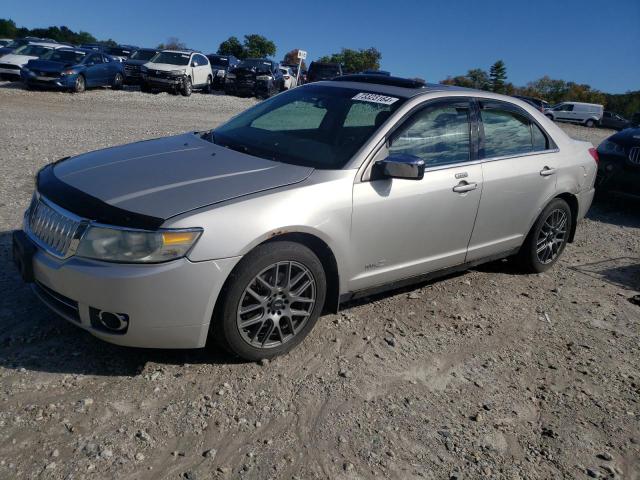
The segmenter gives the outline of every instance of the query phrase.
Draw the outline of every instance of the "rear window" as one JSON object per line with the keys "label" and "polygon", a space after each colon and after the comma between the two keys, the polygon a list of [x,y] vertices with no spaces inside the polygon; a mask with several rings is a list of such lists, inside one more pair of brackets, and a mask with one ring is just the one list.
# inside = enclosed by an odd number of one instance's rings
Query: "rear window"
{"label": "rear window", "polygon": [[482,102],[481,107],[481,118],[484,131],[484,158],[491,158],[517,155],[546,150],[549,143],[547,137],[541,129],[523,112],[516,111],[513,107],[499,102]]}
{"label": "rear window", "polygon": [[314,64],[312,68],[313,73],[318,75],[327,76],[331,75],[335,76],[340,74],[340,69],[338,66],[326,65],[320,65]]}
{"label": "rear window", "polygon": [[130,57],[130,59],[135,60],[147,61],[151,59],[157,52],[154,50],[136,50]]}
{"label": "rear window", "polygon": [[229,57],[225,56],[215,55],[209,55],[208,58],[212,66],[227,67],[229,64]]}

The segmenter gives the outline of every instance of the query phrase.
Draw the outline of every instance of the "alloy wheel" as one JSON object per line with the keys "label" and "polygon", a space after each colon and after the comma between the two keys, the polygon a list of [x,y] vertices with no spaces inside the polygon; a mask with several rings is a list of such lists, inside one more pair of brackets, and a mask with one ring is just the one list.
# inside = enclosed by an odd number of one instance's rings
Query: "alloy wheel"
{"label": "alloy wheel", "polygon": [[279,346],[290,341],[302,330],[313,312],[316,301],[316,281],[311,271],[303,264],[293,261],[283,261],[270,265],[255,276],[245,289],[238,305],[236,319],[237,326],[243,340],[253,347],[268,349]]}
{"label": "alloy wheel", "polygon": [[554,261],[561,251],[565,243],[567,236],[567,213],[561,209],[554,209],[549,213],[542,226],[537,237],[536,248],[536,255],[541,264],[548,264]]}

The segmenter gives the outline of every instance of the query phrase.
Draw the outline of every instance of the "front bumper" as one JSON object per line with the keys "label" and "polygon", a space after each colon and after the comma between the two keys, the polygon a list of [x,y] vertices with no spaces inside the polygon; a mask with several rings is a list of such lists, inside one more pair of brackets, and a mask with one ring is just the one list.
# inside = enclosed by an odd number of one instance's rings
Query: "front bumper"
{"label": "front bumper", "polygon": [[156,88],[175,88],[181,86],[183,82],[183,77],[182,76],[166,78],[162,77],[158,77],[147,75],[142,75],[142,81],[147,85]]}
{"label": "front bumper", "polygon": [[37,86],[45,88],[60,89],[71,89],[74,87],[77,76],[77,74],[70,75],[50,76],[39,76],[35,73],[31,71],[25,71],[23,68],[21,75],[22,80],[28,85],[33,86]]}
{"label": "front bumper", "polygon": [[600,162],[597,177],[597,185],[599,189],[630,195],[636,197],[640,197],[640,164],[633,163],[626,157],[605,154],[600,152]]}
{"label": "front bumper", "polygon": [[[185,258],[166,263],[149,265],[139,264],[116,264],[73,257],[63,260],[55,258],[38,248],[33,258],[34,291],[46,305],[64,318],[101,339],[118,345],[148,348],[200,348],[205,346],[211,318],[217,297],[227,277],[241,257],[199,262],[192,262]],[[127,315],[128,327],[125,333],[110,333],[92,323],[91,310]]]}
{"label": "front bumper", "polygon": [[21,75],[21,71],[20,68],[16,69],[10,68],[6,68],[0,67],[0,75],[6,78],[12,77],[10,78],[14,79],[19,80]]}

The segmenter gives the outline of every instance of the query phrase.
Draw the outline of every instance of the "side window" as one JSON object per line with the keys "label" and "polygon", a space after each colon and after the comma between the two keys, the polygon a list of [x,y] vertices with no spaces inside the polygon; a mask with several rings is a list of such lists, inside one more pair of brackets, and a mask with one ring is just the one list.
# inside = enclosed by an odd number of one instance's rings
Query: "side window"
{"label": "side window", "polygon": [[102,64],[103,62],[100,54],[91,54],[87,60],[86,63],[93,64]]}
{"label": "side window", "polygon": [[413,155],[424,160],[427,166],[433,166],[460,163],[470,160],[470,114],[469,103],[450,103],[428,106],[413,115],[392,137],[389,149],[390,154],[398,153]]}
{"label": "side window", "polygon": [[390,116],[390,106],[388,105],[366,102],[354,102],[347,113],[346,117],[343,124],[344,127],[369,127],[373,126],[378,127]]}
{"label": "side window", "polygon": [[208,60],[204,56],[200,55],[197,55],[194,57],[198,58],[198,63],[200,66],[204,66],[208,64]]}
{"label": "side window", "polygon": [[574,109],[574,105],[568,104],[564,106],[563,110],[566,111],[573,111]]}
{"label": "side window", "polygon": [[480,115],[484,132],[484,158],[490,158],[516,155],[538,151],[543,151],[549,148],[549,142],[546,135],[524,112],[520,113],[506,105],[495,102],[482,102]]}
{"label": "side window", "polygon": [[196,67],[200,65],[200,62],[198,61],[198,57],[197,55],[193,55],[192,57],[191,66]]}

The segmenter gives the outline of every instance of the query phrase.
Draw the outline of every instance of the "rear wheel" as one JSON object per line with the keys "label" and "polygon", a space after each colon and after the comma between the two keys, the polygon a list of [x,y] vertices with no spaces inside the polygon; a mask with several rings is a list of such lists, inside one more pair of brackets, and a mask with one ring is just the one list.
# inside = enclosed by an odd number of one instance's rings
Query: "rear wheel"
{"label": "rear wheel", "polygon": [[550,202],[540,215],[528,235],[518,254],[519,261],[524,270],[534,273],[539,273],[548,270],[558,259],[563,252],[568,240],[571,227],[574,220],[568,204],[563,199],[557,198]]}
{"label": "rear wheel", "polygon": [[82,75],[78,75],[76,78],[73,88],[73,92],[76,93],[81,93],[85,91],[86,89],[86,83],[85,79]]}
{"label": "rear wheel", "polygon": [[211,76],[208,76],[206,85],[202,91],[208,94],[213,92],[213,80]]}
{"label": "rear wheel", "polygon": [[548,114],[544,115],[551,120],[553,121],[554,119],[552,115]]}
{"label": "rear wheel", "polygon": [[112,88],[115,90],[119,90],[123,88],[124,79],[123,78],[122,74],[118,73],[116,73],[112,84]]}
{"label": "rear wheel", "polygon": [[230,276],[221,295],[221,300],[214,313],[212,334],[218,345],[243,358],[251,361],[278,356],[291,350],[303,340],[314,326],[323,308],[326,292],[325,272],[319,259],[310,249],[298,243],[284,241],[262,244],[245,256]]}
{"label": "rear wheel", "polygon": [[183,79],[180,91],[181,94],[186,97],[190,96],[192,93],[192,82],[190,77],[186,76]]}

